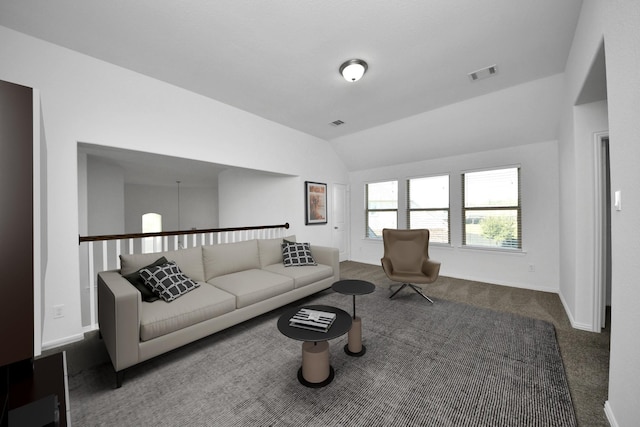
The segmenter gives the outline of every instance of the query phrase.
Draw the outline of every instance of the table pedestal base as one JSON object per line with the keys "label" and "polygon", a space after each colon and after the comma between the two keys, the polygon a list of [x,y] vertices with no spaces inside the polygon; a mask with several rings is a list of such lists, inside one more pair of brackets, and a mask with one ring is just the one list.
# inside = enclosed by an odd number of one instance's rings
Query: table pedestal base
{"label": "table pedestal base", "polygon": [[366,347],[362,343],[362,322],[360,317],[355,317],[357,318],[352,319],[352,324],[351,328],[348,333],[348,344],[344,346],[345,353],[351,356],[358,357],[363,356],[366,352]]}
{"label": "table pedestal base", "polygon": [[302,366],[298,372],[298,378],[300,383],[308,387],[317,388],[326,386],[334,379],[334,371],[329,362],[329,343],[326,341],[318,342],[304,342],[302,345]]}

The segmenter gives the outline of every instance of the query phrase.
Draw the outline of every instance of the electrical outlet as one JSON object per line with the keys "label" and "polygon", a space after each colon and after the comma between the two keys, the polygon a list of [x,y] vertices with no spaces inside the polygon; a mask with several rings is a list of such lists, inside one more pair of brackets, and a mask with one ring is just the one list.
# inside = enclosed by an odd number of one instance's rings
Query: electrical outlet
{"label": "electrical outlet", "polygon": [[53,306],[53,318],[60,318],[64,317],[64,305],[57,305]]}
{"label": "electrical outlet", "polygon": [[535,272],[535,265],[533,264],[529,264],[528,267],[528,271],[531,272]]}

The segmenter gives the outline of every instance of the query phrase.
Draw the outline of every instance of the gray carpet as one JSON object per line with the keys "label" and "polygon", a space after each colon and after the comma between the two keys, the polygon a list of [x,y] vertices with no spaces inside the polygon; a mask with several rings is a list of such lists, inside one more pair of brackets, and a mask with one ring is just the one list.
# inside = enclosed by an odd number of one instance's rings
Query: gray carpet
{"label": "gray carpet", "polygon": [[[291,340],[277,332],[276,321],[283,308],[127,370],[122,389],[113,389],[114,375],[110,364],[103,364],[69,375],[71,418],[75,425],[139,425],[282,426],[576,426],[576,420],[553,325],[544,321],[438,299],[433,306],[416,295],[389,300],[387,290],[381,288],[372,294],[357,297],[358,313],[363,319],[363,339],[368,351],[362,358],[350,358],[343,352],[346,336],[331,341],[331,363],[335,370],[335,380],[325,388],[309,389],[299,384],[296,376],[301,356],[301,343]],[[319,303],[337,306],[351,312],[351,297],[326,291],[297,304]]]}

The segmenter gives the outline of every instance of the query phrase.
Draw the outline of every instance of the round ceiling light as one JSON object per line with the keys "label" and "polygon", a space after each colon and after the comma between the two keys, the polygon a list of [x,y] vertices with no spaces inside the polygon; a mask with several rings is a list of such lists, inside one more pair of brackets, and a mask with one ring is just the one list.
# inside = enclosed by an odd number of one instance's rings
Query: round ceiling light
{"label": "round ceiling light", "polygon": [[345,62],[341,65],[339,69],[340,73],[347,81],[352,82],[358,81],[364,74],[368,68],[368,66],[366,62],[360,59],[352,59]]}

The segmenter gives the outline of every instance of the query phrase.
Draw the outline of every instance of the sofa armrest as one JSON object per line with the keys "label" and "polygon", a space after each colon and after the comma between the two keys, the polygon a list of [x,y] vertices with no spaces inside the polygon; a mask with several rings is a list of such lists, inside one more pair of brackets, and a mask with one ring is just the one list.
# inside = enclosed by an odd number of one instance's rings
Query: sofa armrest
{"label": "sofa armrest", "polygon": [[317,263],[330,266],[333,268],[334,281],[340,280],[340,274],[339,253],[338,249],[333,247],[320,246],[314,245],[310,246],[313,258]]}
{"label": "sofa armrest", "polygon": [[116,373],[139,362],[139,340],[141,295],[139,291],[120,275],[118,271],[105,271],[98,273],[98,319],[100,331]]}

